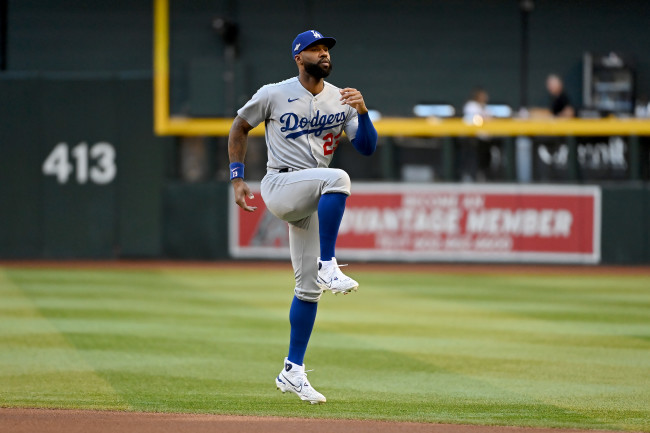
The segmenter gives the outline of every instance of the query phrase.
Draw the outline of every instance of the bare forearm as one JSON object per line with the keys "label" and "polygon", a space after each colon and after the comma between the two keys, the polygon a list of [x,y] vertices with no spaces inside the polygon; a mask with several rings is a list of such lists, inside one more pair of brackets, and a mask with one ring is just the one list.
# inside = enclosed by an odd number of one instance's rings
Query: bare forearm
{"label": "bare forearm", "polygon": [[252,128],[243,118],[237,116],[234,121],[229,133],[228,150],[230,162],[243,162],[246,154],[248,133]]}
{"label": "bare forearm", "polygon": [[231,182],[234,189],[235,201],[244,211],[252,212],[256,210],[256,206],[249,206],[246,201],[247,198],[253,199],[254,197],[245,181],[243,180],[244,170],[243,162],[246,154],[248,133],[252,128],[243,118],[237,116],[234,121],[229,134],[228,149],[231,173]]}

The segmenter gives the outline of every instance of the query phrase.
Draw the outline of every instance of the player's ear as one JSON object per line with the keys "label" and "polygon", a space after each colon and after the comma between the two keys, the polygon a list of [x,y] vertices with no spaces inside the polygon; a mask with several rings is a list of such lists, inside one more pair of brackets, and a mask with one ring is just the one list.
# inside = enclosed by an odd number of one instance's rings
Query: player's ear
{"label": "player's ear", "polygon": [[294,60],[295,60],[297,64],[302,64],[302,62],[301,53],[294,55]]}

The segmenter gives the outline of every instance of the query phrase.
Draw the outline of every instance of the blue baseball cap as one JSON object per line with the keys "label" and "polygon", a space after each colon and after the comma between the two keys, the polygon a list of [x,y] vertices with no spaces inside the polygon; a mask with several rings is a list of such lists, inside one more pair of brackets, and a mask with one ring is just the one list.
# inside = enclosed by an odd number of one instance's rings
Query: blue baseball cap
{"label": "blue baseball cap", "polygon": [[325,37],[319,32],[315,30],[309,30],[304,32],[297,35],[292,44],[292,57],[298,54],[311,45],[315,43],[321,43],[325,45],[329,48],[331,48],[336,44],[336,40],[331,37]]}

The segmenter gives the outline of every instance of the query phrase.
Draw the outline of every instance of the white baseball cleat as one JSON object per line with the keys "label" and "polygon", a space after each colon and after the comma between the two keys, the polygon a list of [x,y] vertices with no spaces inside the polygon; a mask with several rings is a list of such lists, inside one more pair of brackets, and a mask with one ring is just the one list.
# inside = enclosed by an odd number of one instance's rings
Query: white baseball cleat
{"label": "white baseball cleat", "polygon": [[340,293],[347,294],[358,289],[359,284],[358,282],[342,273],[336,260],[336,258],[332,258],[331,261],[323,261],[318,258],[318,267],[317,286],[323,290],[329,290],[333,293],[336,294]]}
{"label": "white baseball cleat", "polygon": [[301,400],[308,401],[312,404],[326,403],[326,398],[320,393],[313,388],[307,379],[304,365],[298,365],[291,362],[286,358],[285,358],[283,370],[280,373],[275,380],[277,388],[284,393],[288,391],[292,392],[299,396]]}

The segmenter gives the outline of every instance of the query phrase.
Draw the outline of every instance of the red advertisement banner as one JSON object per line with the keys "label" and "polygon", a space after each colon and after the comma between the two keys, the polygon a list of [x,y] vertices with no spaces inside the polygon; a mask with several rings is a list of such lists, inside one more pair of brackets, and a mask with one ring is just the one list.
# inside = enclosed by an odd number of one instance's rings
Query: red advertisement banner
{"label": "red advertisement banner", "polygon": [[[489,261],[575,263],[598,263],[600,259],[600,188],[591,186],[521,185],[447,185],[354,183],[352,193],[348,200],[337,243],[337,256],[343,259],[404,261]],[[275,258],[288,255],[288,233],[286,224],[273,216],[266,209],[256,186],[256,198],[251,202],[259,208],[255,213],[242,212],[231,200],[231,254],[236,257]]]}

